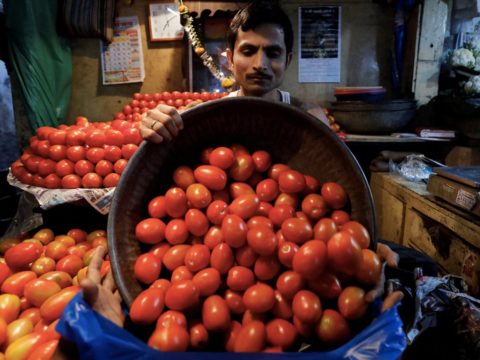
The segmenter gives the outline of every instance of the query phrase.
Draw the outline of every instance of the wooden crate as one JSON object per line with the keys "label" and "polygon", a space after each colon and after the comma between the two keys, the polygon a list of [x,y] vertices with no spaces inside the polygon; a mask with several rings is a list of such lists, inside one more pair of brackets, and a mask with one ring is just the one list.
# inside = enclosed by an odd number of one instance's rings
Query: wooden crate
{"label": "wooden crate", "polygon": [[419,250],[436,260],[444,272],[459,275],[464,277],[469,286],[473,294],[479,294],[480,256],[480,219],[436,199],[427,191],[425,183],[412,183],[397,175],[385,173],[372,173],[371,184],[377,215],[379,237]]}

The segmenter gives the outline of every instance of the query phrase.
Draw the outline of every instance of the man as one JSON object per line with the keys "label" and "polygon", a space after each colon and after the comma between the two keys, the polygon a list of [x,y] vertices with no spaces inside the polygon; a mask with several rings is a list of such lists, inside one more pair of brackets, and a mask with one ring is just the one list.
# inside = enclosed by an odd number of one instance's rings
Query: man
{"label": "man", "polygon": [[[308,111],[315,115],[324,123],[329,124],[321,108],[308,108],[285,92],[278,89],[283,80],[285,72],[292,59],[293,37],[293,31],[290,21],[287,16],[278,6],[267,3],[255,2],[238,12],[231,23],[228,38],[229,48],[227,52],[228,61],[240,89],[231,96],[254,96],[304,107]],[[81,284],[84,289],[84,296],[94,309],[121,326],[124,319],[120,309],[118,294],[111,293],[114,287],[110,277],[102,284],[98,272],[104,251],[99,249],[89,267],[89,277]],[[157,143],[172,140],[183,127],[182,118],[175,108],[165,105],[160,105],[155,109],[148,111],[141,124],[140,131],[144,139]],[[388,246],[379,243],[377,247],[377,253],[389,266],[397,267],[398,257]],[[383,310],[388,309],[403,298],[403,293],[398,291],[391,294],[384,300]],[[368,301],[372,301],[383,294],[383,278],[379,285],[365,296]]]}
{"label": "man", "polygon": [[[253,96],[294,105],[302,108],[318,118],[328,126],[328,121],[321,107],[310,107],[295,98],[291,97],[289,93],[278,89],[284,78],[285,72],[291,62],[293,54],[293,31],[291,23],[287,15],[276,5],[271,2],[255,2],[238,12],[231,22],[228,37],[227,59],[231,70],[240,89],[233,92],[228,96]],[[156,109],[148,111],[141,124],[140,131],[144,139],[157,143],[171,140],[183,127],[182,118],[175,108],[165,105],[159,105]]]}

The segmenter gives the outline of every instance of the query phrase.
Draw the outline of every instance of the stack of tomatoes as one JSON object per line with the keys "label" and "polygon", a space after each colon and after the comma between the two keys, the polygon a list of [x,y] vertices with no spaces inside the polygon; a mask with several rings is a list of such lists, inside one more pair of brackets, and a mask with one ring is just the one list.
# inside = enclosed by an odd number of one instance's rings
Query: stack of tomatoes
{"label": "stack of tomatoes", "polygon": [[12,174],[23,183],[30,185],[52,189],[63,188],[65,189],[115,187],[129,159],[137,149],[142,139],[138,129],[139,123],[122,120],[114,120],[110,122],[90,122],[84,117],[77,117],[75,126],[60,125],[59,128],[46,127],[37,128],[36,135],[30,139],[30,145],[24,152],[20,158],[11,165]]}
{"label": "stack of tomatoes", "polygon": [[[88,233],[80,229],[72,229],[65,234],[56,236],[51,229],[45,228],[35,233],[33,237],[23,240],[12,238],[3,240],[0,246],[0,252],[4,255],[0,259],[0,357],[15,360],[24,359],[49,359],[55,351],[60,335],[55,331],[55,327],[66,305],[80,289],[78,285],[87,275],[87,267],[97,246],[107,247],[106,232],[101,229]],[[103,277],[110,268],[109,260],[104,260],[100,270]]]}
{"label": "stack of tomatoes", "polygon": [[135,121],[139,115],[144,113],[151,109],[153,109],[160,104],[164,104],[175,107],[179,110],[182,110],[192,103],[200,103],[218,99],[219,99],[229,94],[228,93],[222,92],[186,92],[173,91],[171,92],[166,91],[152,94],[148,93],[134,93],[131,102],[123,107],[122,111],[115,113],[115,119]]}
{"label": "stack of tomatoes", "polygon": [[376,254],[370,250],[370,236],[364,226],[350,219],[348,212],[348,197],[343,187],[335,182],[318,183],[316,179],[279,163],[273,165],[270,154],[262,150],[251,153],[241,145],[204,150],[201,165],[194,167],[180,166],[173,173],[173,185],[166,192],[151,199],[148,205],[148,216],[136,225],[135,235],[146,251],[137,258],[134,269],[135,277],[146,287],[131,304],[130,315],[133,322],[146,325],[155,324],[155,329],[148,341],[149,346],[162,351],[179,351],[218,348],[218,337],[224,350],[238,352],[295,350],[300,342],[319,343],[326,347],[336,347],[351,338],[354,326],[366,315],[368,305],[365,299],[365,291],[377,284],[381,274],[381,263]]}

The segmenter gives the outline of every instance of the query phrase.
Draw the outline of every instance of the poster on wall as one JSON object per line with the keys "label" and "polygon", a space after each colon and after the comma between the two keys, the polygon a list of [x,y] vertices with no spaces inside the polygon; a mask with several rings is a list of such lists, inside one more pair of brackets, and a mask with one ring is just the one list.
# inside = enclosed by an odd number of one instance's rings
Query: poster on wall
{"label": "poster on wall", "polygon": [[110,85],[139,82],[143,82],[145,75],[141,36],[138,17],[134,16],[131,17],[119,17],[115,19],[114,35],[112,43],[108,44],[100,40],[101,60],[103,85]]}
{"label": "poster on wall", "polygon": [[315,6],[313,7],[300,7],[298,12],[299,16],[299,45],[298,54],[299,58],[298,65],[299,83],[336,83],[340,82],[341,53],[341,6]]}

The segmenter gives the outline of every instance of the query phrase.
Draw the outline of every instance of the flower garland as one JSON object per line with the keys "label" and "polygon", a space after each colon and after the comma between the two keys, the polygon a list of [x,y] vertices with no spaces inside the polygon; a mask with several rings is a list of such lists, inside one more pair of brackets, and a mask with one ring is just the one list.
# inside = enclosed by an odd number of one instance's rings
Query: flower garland
{"label": "flower garland", "polygon": [[230,91],[235,84],[235,80],[232,78],[225,75],[218,67],[215,63],[213,59],[207,52],[203,44],[198,35],[194,26],[194,21],[191,15],[190,15],[188,7],[183,4],[183,0],[180,0],[180,4],[178,9],[181,17],[181,22],[184,28],[193,47],[195,52],[201,59],[203,63],[209,70],[214,77],[219,80],[222,87]]}

